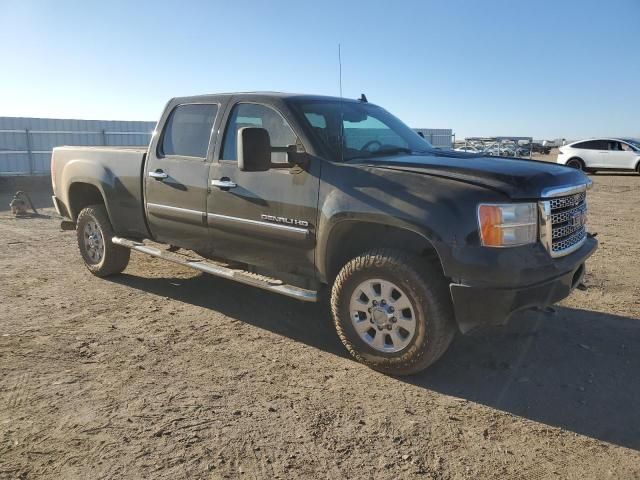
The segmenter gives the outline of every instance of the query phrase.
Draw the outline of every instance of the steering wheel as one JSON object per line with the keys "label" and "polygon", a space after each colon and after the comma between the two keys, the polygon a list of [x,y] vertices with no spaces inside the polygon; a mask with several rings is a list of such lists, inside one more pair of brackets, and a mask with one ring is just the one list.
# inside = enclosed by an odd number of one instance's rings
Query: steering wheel
{"label": "steering wheel", "polygon": [[374,144],[377,144],[378,146],[377,151],[381,146],[382,148],[382,143],[377,140],[370,140],[363,145],[360,150],[363,151],[372,151],[368,149],[370,148],[369,147]]}

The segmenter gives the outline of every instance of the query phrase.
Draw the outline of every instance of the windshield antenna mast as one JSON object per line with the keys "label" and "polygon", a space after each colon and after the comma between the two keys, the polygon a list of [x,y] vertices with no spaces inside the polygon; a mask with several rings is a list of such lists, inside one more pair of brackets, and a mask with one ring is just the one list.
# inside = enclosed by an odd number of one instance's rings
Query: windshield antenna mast
{"label": "windshield antenna mast", "polygon": [[343,151],[344,147],[343,132],[344,125],[343,116],[343,108],[342,101],[343,97],[342,86],[342,73],[341,50],[341,45],[342,44],[338,43],[338,51],[339,73],[339,84],[340,106],[340,120],[339,139],[340,145],[339,149],[340,153],[340,162],[342,163],[344,160],[344,155]]}
{"label": "windshield antenna mast", "polygon": [[339,42],[338,47],[338,51],[339,71],[339,94],[342,99],[343,94],[342,91],[342,73],[341,52],[341,45]]}

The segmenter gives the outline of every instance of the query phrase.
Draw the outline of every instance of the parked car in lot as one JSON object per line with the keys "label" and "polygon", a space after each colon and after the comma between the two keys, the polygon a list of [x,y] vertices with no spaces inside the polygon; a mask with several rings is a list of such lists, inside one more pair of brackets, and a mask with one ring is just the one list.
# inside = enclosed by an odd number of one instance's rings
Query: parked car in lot
{"label": "parked car in lot", "polygon": [[531,151],[534,153],[549,154],[552,148],[551,146],[543,145],[544,144],[538,142],[534,142],[531,146]]}
{"label": "parked car in lot", "polygon": [[574,142],[560,148],[558,153],[557,162],[574,168],[592,173],[602,170],[617,170],[636,171],[640,174],[640,142],[634,139],[614,138],[601,138]]}
{"label": "parked car in lot", "polygon": [[462,145],[454,149],[454,151],[472,153],[480,155],[484,153],[484,151],[476,147],[471,145],[467,145],[467,146]]}
{"label": "parked car in lot", "polygon": [[[240,93],[174,98],[167,105],[148,148],[88,147],[60,147],[53,150],[51,169],[56,209],[76,231],[79,251],[89,272],[101,277],[120,273],[127,267],[131,249],[207,273],[306,301],[318,301],[322,289],[328,289],[334,324],[343,344],[356,359],[381,371],[394,374],[412,374],[432,364],[444,353],[457,330],[465,332],[482,325],[504,324],[516,310],[551,304],[566,297],[582,281],[586,260],[595,250],[598,242],[586,230],[587,189],[591,181],[580,171],[555,164],[438,150],[387,111],[368,102],[321,96],[267,93]],[[147,239],[167,245],[160,248]]]}

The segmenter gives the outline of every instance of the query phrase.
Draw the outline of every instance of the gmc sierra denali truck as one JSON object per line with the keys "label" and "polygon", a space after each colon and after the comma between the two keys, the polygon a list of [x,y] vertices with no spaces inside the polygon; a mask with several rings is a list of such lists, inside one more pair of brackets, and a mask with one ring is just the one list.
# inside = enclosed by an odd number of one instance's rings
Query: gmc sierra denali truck
{"label": "gmc sierra denali truck", "polygon": [[88,270],[99,277],[123,272],[133,250],[185,265],[195,269],[305,301],[318,301],[320,291],[330,291],[331,311],[339,337],[355,359],[390,374],[411,374],[428,367],[444,353],[457,330],[465,332],[476,326],[505,323],[515,310],[552,304],[566,297],[582,281],[586,259],[597,249],[597,240],[586,231],[588,178],[581,171],[551,163],[438,150],[387,111],[366,101],[318,96],[274,93],[235,93],[172,99],[167,105],[147,148],[63,147],[54,149],[51,168],[56,209],[77,232],[78,247]]}

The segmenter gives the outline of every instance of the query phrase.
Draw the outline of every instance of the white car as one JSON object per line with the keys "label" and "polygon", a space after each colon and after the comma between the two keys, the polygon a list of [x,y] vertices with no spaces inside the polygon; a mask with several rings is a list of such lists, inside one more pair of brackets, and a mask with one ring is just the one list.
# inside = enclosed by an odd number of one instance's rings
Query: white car
{"label": "white car", "polygon": [[475,153],[479,154],[483,153],[483,151],[473,146],[469,145],[467,146],[461,146],[454,149],[454,151],[471,153]]}
{"label": "white car", "polygon": [[574,142],[560,148],[557,159],[558,163],[593,173],[599,170],[628,170],[640,172],[640,141],[631,139],[608,138],[592,139]]}

